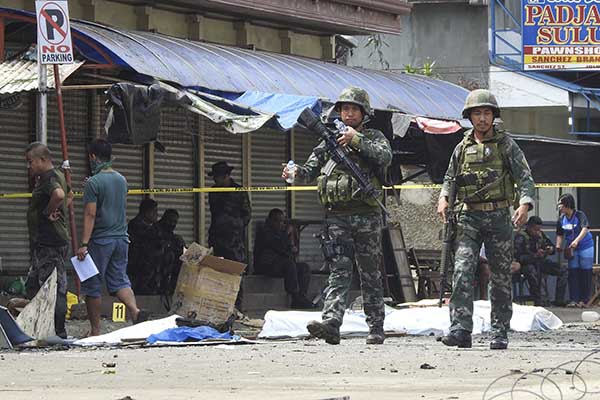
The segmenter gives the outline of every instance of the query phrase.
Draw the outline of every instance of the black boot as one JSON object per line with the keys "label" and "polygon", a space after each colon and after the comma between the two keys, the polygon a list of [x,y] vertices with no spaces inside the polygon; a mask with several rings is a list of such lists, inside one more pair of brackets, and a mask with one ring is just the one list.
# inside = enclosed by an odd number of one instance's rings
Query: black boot
{"label": "black boot", "polygon": [[459,348],[472,348],[472,343],[471,332],[461,329],[457,329],[459,330],[452,331],[447,335],[442,338],[441,342],[447,346],[455,346]]}
{"label": "black boot", "polygon": [[508,337],[499,335],[494,337],[490,343],[490,349],[495,350],[503,350],[507,349],[508,345]]}
{"label": "black boot", "polygon": [[383,344],[385,339],[385,336],[383,328],[379,327],[375,328],[371,328],[369,334],[366,339],[366,344]]}
{"label": "black boot", "polygon": [[307,328],[311,335],[318,338],[323,339],[329,344],[336,345],[340,343],[340,339],[339,328],[328,322],[320,322],[313,320],[308,323]]}
{"label": "black boot", "polygon": [[314,309],[315,307],[313,303],[305,297],[301,295],[292,295],[292,299],[291,306],[292,309]]}

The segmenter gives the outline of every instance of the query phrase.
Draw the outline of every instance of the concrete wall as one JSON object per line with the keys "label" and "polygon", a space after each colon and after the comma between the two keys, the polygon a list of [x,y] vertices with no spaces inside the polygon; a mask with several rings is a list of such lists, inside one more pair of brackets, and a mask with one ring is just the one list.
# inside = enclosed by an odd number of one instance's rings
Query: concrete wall
{"label": "concrete wall", "polygon": [[220,20],[209,18],[204,18],[203,23],[203,28],[204,40],[211,42],[219,43],[229,45],[236,45],[236,33],[233,22]]}
{"label": "concrete wall", "polygon": [[251,26],[249,37],[249,42],[254,45],[257,49],[280,53],[282,46],[281,40],[279,36],[279,30],[276,29],[258,26]]}
{"label": "concrete wall", "polygon": [[321,41],[319,36],[295,33],[293,36],[294,38],[294,49],[293,53],[301,56],[315,58],[324,58],[323,53],[321,45]]}
{"label": "concrete wall", "polygon": [[[101,23],[117,27],[134,30],[138,28],[138,17],[132,7],[123,4],[111,2],[100,2],[104,4],[95,7],[94,12],[94,20]],[[71,14],[71,18],[82,18],[86,19],[92,17],[89,15],[82,15],[78,16],[74,14]]]}
{"label": "concrete wall", "polygon": [[504,128],[511,132],[518,133],[532,134],[567,139],[574,139],[568,132],[568,111],[566,107],[524,107],[520,108],[506,108],[502,109],[502,118],[504,122]]}
{"label": "concrete wall", "polygon": [[[282,35],[282,30],[262,26],[258,23],[251,23],[247,21],[235,21],[224,19],[212,18],[181,12],[173,12],[147,6],[136,6],[105,0],[69,0],[69,10],[71,18],[89,20],[112,26],[133,30],[150,30],[167,35],[194,40],[202,40],[215,43],[244,46],[254,45],[256,49],[280,53],[286,53],[314,58],[332,58],[330,51],[324,51],[323,46],[327,44],[320,35],[291,32]],[[35,11],[35,3],[31,0],[0,0],[0,7],[5,7]]]}
{"label": "concrete wall", "polygon": [[[488,8],[470,6],[466,4],[414,4],[410,15],[402,16],[403,33],[399,35],[383,35],[384,40],[390,45],[382,50],[391,69],[403,70],[406,64],[421,65],[428,60],[436,62],[437,72],[441,78],[455,83],[472,82],[487,87],[488,55],[487,33],[488,19]],[[349,65],[380,69],[382,68],[376,56],[368,56],[373,49],[365,47],[367,37],[359,37],[359,45],[350,57]]]}

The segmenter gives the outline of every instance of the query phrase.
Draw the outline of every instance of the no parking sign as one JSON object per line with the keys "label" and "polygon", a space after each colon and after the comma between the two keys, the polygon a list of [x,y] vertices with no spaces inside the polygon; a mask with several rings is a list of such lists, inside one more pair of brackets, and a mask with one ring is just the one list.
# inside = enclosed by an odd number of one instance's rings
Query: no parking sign
{"label": "no parking sign", "polygon": [[68,64],[73,63],[73,53],[70,29],[68,9],[68,2],[63,0],[43,1],[38,0],[36,3],[37,31],[37,39],[39,60],[41,64]]}

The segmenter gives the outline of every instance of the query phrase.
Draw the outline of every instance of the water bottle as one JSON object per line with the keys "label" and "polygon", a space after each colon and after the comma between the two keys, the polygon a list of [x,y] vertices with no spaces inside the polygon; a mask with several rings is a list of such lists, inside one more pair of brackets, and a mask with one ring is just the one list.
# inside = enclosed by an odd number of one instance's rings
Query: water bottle
{"label": "water bottle", "polygon": [[336,127],[340,133],[344,133],[347,129],[347,126],[340,120],[335,118],[334,123]]}
{"label": "water bottle", "polygon": [[581,318],[583,322],[594,322],[600,319],[600,315],[598,312],[594,311],[583,311],[581,315]]}
{"label": "water bottle", "polygon": [[289,160],[287,164],[288,176],[288,177],[286,180],[287,183],[292,184],[294,183],[295,176],[296,170],[296,166],[293,160]]}

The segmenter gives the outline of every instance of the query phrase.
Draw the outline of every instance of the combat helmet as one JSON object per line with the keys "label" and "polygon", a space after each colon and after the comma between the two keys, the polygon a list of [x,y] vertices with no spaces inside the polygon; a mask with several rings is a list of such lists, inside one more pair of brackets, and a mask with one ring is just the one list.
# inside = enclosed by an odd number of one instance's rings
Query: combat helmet
{"label": "combat helmet", "polygon": [[496,98],[489,90],[483,89],[478,89],[469,93],[466,99],[464,107],[462,113],[463,118],[469,118],[471,110],[478,107],[490,107],[493,111],[495,119],[500,116],[500,110]]}
{"label": "combat helmet", "polygon": [[340,112],[340,107],[342,103],[350,103],[358,105],[362,111],[365,116],[371,115],[372,111],[370,105],[370,99],[368,93],[363,89],[356,87],[348,87],[343,90],[339,96],[336,102],[334,107],[337,112]]}

